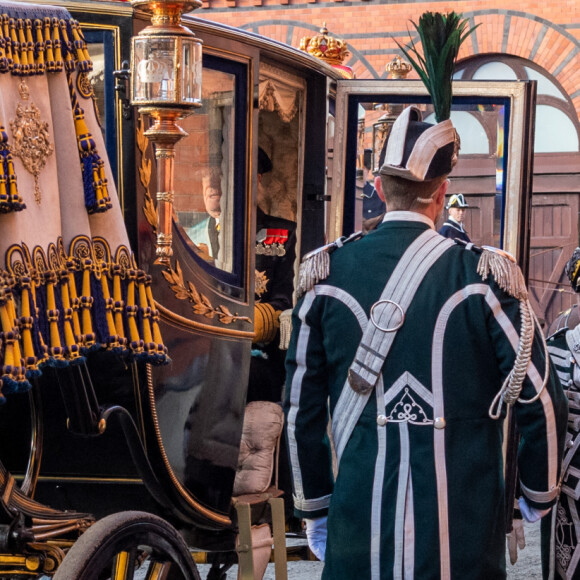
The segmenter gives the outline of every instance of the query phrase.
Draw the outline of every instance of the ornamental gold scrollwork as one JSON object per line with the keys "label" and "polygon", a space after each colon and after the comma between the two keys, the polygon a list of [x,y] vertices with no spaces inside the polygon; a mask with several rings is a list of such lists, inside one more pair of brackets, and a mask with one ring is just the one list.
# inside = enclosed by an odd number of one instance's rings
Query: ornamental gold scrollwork
{"label": "ornamental gold scrollwork", "polygon": [[178,261],[176,261],[176,268],[174,271],[170,266],[162,273],[164,277],[169,283],[177,299],[184,300],[189,300],[193,305],[193,313],[212,319],[216,317],[224,324],[231,324],[232,322],[241,321],[250,323],[252,322],[250,318],[232,313],[226,306],[222,305],[214,307],[205,295],[197,291],[192,282],[188,281],[186,286],[181,268]]}
{"label": "ornamental gold scrollwork", "polygon": [[12,154],[20,158],[25,169],[33,175],[35,184],[34,198],[37,204],[41,204],[41,192],[39,184],[39,176],[46,164],[47,158],[54,152],[54,147],[51,142],[47,122],[41,120],[40,111],[33,102],[28,103],[30,96],[29,89],[23,77],[20,82],[19,87],[20,96],[23,102],[17,103],[16,116],[10,123],[13,136]]}
{"label": "ornamental gold scrollwork", "polygon": [[152,176],[152,160],[147,158],[146,153],[148,145],[148,140],[143,133],[145,132],[143,116],[141,116],[139,122],[137,130],[136,141],[138,147],[141,153],[141,162],[139,166],[139,172],[140,180],[145,190],[144,209],[144,213],[147,221],[155,234],[157,227],[157,213],[155,205],[149,190]]}

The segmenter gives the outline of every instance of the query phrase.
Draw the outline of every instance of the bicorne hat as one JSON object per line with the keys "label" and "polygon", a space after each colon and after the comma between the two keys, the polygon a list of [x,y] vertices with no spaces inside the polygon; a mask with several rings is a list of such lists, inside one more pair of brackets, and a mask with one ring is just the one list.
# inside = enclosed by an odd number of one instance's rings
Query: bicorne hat
{"label": "bicorne hat", "polygon": [[467,203],[463,194],[454,194],[450,197],[445,209],[456,208],[464,208],[469,207],[468,203]]}
{"label": "bicorne hat", "polygon": [[408,106],[399,116],[393,125],[380,159],[380,174],[396,176],[412,181],[422,182],[430,180],[450,173],[457,162],[459,147],[459,137],[450,119],[441,122],[434,125],[422,121],[422,112],[416,107]]}

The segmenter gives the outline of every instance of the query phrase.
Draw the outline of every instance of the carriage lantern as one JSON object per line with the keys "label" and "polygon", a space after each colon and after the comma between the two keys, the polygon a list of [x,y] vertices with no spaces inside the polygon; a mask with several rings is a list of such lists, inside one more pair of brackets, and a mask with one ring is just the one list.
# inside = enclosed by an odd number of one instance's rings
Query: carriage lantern
{"label": "carriage lantern", "polygon": [[132,39],[131,60],[131,104],[138,106],[139,113],[151,115],[153,125],[145,132],[145,136],[154,144],[157,163],[157,223],[156,264],[168,265],[172,254],[172,222],[174,195],[174,168],[175,144],[188,134],[179,126],[178,121],[190,114],[201,105],[202,54],[201,41],[187,28],[181,24],[181,15],[201,6],[201,0],[131,0],[132,6],[149,14],[152,23]]}
{"label": "carriage lantern", "polygon": [[[378,167],[380,154],[385,141],[395,120],[403,109],[405,105],[399,104],[389,104],[385,103],[377,106],[377,110],[384,111],[377,121],[372,125],[373,145],[373,155],[372,170],[376,173],[381,168]],[[385,66],[388,75],[394,79],[405,79],[412,68],[410,64],[405,63],[398,55]]]}

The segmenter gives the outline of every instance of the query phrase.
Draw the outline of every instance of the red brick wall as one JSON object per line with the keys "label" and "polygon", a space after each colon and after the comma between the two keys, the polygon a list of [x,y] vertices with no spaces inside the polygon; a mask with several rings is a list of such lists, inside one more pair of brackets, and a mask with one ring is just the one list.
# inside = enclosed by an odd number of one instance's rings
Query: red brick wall
{"label": "red brick wall", "polygon": [[506,53],[535,62],[556,78],[572,98],[577,112],[580,113],[580,3],[572,0],[537,1],[521,0],[511,8],[499,0],[422,3],[407,2],[391,4],[374,0],[363,0],[348,2],[336,0],[204,0],[203,7],[195,12],[196,16],[247,29],[298,47],[303,36],[311,36],[325,23],[330,33],[347,41],[350,53],[345,62],[353,68],[358,78],[386,78],[385,66],[399,51],[395,41],[406,43],[409,39],[410,22],[426,10],[445,12],[454,10],[470,20],[472,25],[479,24],[476,34],[464,43],[459,58],[486,53]]}

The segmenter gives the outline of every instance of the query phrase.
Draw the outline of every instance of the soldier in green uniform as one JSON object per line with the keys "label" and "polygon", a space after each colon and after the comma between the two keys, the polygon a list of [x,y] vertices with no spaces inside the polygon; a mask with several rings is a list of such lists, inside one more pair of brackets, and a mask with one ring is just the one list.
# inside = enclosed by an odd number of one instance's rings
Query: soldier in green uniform
{"label": "soldier in green uniform", "polygon": [[[550,370],[544,339],[532,312],[521,271],[511,257],[500,251],[483,250],[439,236],[433,228],[443,209],[447,179],[457,158],[458,138],[450,119],[432,125],[422,122],[419,109],[408,106],[393,125],[374,187],[386,198],[387,213],[378,228],[365,236],[342,240],[306,258],[299,278],[304,294],[294,309],[292,337],[287,357],[287,432],[293,479],[296,515],[305,519],[310,547],[325,563],[322,580],[411,578],[422,579],[505,579],[505,499],[502,445],[506,404],[512,405],[521,437],[518,459],[521,501],[531,520],[547,512],[556,500],[567,413],[566,400],[558,380]],[[338,469],[334,478],[327,426],[330,416]]]}

